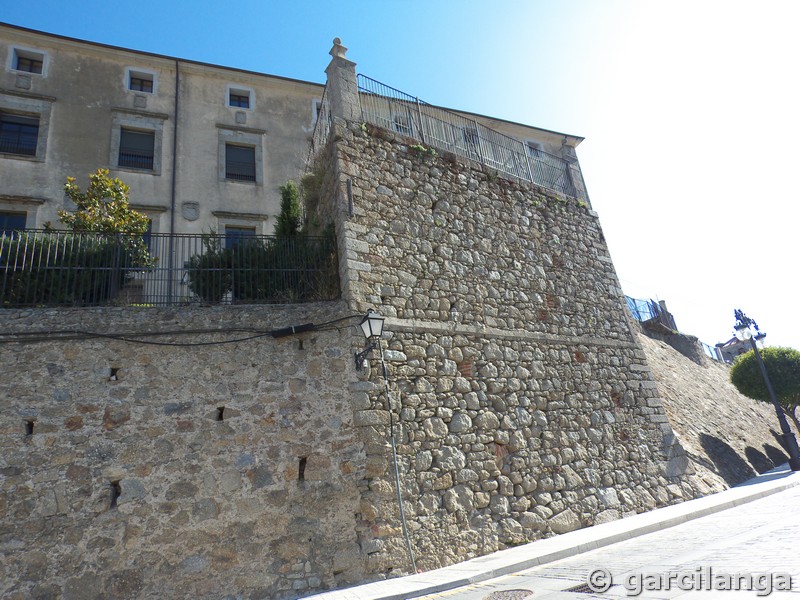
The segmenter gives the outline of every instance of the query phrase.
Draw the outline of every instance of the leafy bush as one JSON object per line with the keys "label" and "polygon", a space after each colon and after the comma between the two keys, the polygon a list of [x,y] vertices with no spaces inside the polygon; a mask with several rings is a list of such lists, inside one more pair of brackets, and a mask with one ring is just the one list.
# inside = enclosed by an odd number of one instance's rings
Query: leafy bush
{"label": "leafy bush", "polygon": [[[788,409],[800,404],[800,352],[791,348],[781,347],[770,347],[760,350],[761,356],[779,403]],[[736,358],[730,372],[730,379],[734,386],[743,394],[751,398],[764,401],[770,401],[769,395],[756,359],[755,352],[751,351]]]}
{"label": "leafy bush", "polygon": [[229,249],[222,246],[224,238],[209,233],[204,239],[204,253],[191,258],[188,267],[189,286],[192,292],[207,302],[219,302],[228,292],[232,292],[233,301],[239,303],[287,303],[329,299],[336,297],[339,289],[336,253],[332,234],[320,239],[302,236],[243,239]]}

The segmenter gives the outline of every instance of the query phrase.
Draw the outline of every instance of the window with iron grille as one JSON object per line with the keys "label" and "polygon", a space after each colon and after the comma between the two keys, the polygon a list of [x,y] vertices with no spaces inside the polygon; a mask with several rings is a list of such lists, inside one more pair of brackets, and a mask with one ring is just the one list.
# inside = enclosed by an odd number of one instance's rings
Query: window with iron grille
{"label": "window with iron grille", "polygon": [[231,144],[225,144],[225,178],[231,180],[245,181],[256,182],[255,148],[251,146],[242,146]]}
{"label": "window with iron grille", "polygon": [[39,118],[6,113],[0,113],[0,152],[4,153],[27,156],[36,156],[37,144],[39,129]]}
{"label": "window with iron grille", "polygon": [[118,166],[138,169],[149,170],[153,170],[154,154],[154,142],[155,136],[153,131],[139,131],[122,128],[120,132],[120,142],[118,160]]}
{"label": "window with iron grille", "polygon": [[237,90],[231,90],[229,94],[229,106],[233,107],[246,108],[250,108],[250,98],[249,93],[244,92]]}
{"label": "window with iron grille", "polygon": [[26,223],[27,217],[26,213],[19,213],[0,211],[0,235],[9,234],[14,231],[26,229]]}
{"label": "window with iron grille", "polygon": [[38,53],[16,49],[14,51],[14,70],[37,74],[43,74],[44,55]]}
{"label": "window with iron grille", "polygon": [[256,230],[255,227],[251,227],[227,225],[225,227],[225,244],[226,248],[231,248],[235,247],[249,238],[254,238],[256,234]]}
{"label": "window with iron grille", "polygon": [[129,89],[133,91],[138,91],[148,93],[153,93],[153,75],[151,74],[135,72],[131,71],[129,74]]}

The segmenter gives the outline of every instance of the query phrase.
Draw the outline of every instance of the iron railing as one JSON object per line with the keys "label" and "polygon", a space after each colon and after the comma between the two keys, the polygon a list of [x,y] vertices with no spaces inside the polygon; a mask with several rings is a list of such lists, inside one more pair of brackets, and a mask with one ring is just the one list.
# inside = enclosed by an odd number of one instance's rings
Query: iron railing
{"label": "iron railing", "polygon": [[550,154],[536,147],[487,127],[473,119],[427,103],[415,97],[363,75],[358,74],[358,85],[362,116],[364,121],[418,140],[428,146],[451,152],[459,156],[480,162],[497,171],[556,191],[565,195],[588,201],[581,174],[577,166],[561,157]]}
{"label": "iron railing", "polygon": [[152,154],[148,154],[132,152],[124,152],[120,151],[119,154],[118,166],[149,170],[153,170],[154,158]]}
{"label": "iron railing", "polygon": [[46,306],[159,305],[205,303],[283,303],[328,300],[339,298],[338,263],[334,239],[330,237],[293,237],[255,236],[228,238],[223,234],[152,234],[146,239],[134,236],[28,230],[0,233],[0,302],[3,307]]}
{"label": "iron railing", "polygon": [[654,300],[644,300],[636,299],[625,295],[628,308],[634,318],[641,322],[657,322],[674,331],[677,331],[677,327],[671,314],[658,303]]}

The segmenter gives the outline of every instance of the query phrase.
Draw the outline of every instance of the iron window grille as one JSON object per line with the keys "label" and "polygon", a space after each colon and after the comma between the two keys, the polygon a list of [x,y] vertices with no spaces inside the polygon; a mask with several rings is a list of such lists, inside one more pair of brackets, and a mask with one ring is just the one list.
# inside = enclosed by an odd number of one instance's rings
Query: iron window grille
{"label": "iron window grille", "polygon": [[154,162],[154,132],[146,132],[121,129],[120,134],[120,142],[118,160],[118,166],[146,170],[152,170]]}
{"label": "iron window grille", "polygon": [[256,178],[255,153],[255,148],[248,146],[241,146],[230,144],[226,144],[225,152],[226,164],[225,175],[226,179],[233,180],[255,182]]}
{"label": "iron window grille", "polygon": [[0,113],[0,152],[26,156],[36,156],[37,143],[39,130],[39,119],[35,117],[29,117],[4,113]]}

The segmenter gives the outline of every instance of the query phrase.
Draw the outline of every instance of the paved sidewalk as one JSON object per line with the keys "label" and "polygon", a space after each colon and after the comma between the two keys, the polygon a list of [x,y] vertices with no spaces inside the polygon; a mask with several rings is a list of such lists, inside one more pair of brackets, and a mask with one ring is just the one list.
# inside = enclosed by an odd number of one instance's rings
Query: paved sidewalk
{"label": "paved sidewalk", "polygon": [[432,594],[495,578],[559,560],[667,528],[769,496],[800,484],[800,473],[792,473],[785,465],[728,490],[713,495],[640,514],[616,521],[575,531],[491,554],[432,571],[329,592],[309,597],[320,600],[403,600]]}

